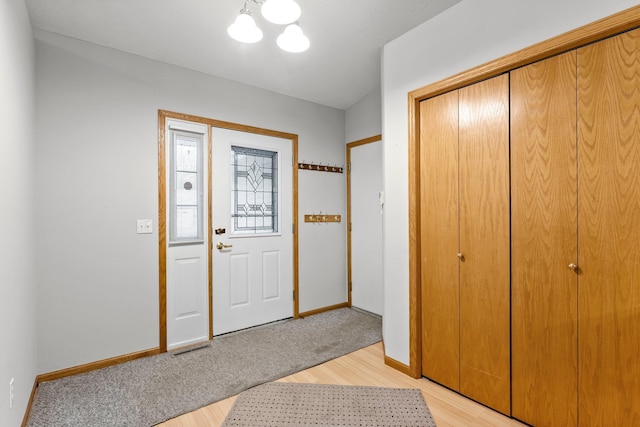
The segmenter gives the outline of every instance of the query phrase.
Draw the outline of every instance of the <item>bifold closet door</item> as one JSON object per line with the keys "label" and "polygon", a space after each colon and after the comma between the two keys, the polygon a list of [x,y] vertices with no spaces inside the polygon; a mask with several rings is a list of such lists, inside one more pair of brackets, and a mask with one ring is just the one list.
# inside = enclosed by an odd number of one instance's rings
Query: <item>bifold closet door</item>
{"label": "bifold closet door", "polygon": [[536,426],[577,426],[577,274],[567,266],[577,263],[577,169],[576,146],[576,52],[572,51],[516,70],[511,72],[511,141],[512,229],[512,416]]}
{"label": "bifold closet door", "polygon": [[460,304],[460,392],[465,395],[505,414],[510,414],[511,379],[510,374],[510,207],[509,162],[509,76],[505,74],[459,90],[459,150]]}
{"label": "bifold closet door", "polygon": [[423,375],[503,413],[510,414],[510,257],[509,212],[509,94],[508,75],[504,75],[423,101],[420,108],[421,136],[420,156],[422,343],[422,367]]}
{"label": "bifold closet door", "polygon": [[578,225],[579,277],[579,424],[586,426],[600,425],[621,426],[640,425],[640,30],[634,30],[579,49],[578,54],[578,150],[579,174]]}
{"label": "bifold closet door", "polygon": [[422,359],[422,374],[427,377],[454,390],[459,391],[459,261],[457,257],[458,250],[458,92],[454,91],[421,102],[420,108],[421,120],[420,170],[421,188],[420,200],[421,206],[421,237]]}

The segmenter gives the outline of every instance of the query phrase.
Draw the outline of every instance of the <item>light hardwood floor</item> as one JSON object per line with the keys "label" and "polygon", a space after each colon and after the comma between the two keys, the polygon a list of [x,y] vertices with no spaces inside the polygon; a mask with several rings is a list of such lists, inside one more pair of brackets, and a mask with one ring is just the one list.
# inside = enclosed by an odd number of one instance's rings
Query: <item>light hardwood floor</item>
{"label": "light hardwood floor", "polygon": [[[414,379],[385,365],[382,344],[378,343],[350,354],[278,380],[288,382],[375,386],[420,389],[438,426],[443,427],[484,426],[489,427],[525,426],[520,423],[461,396],[447,389],[425,379]],[[235,397],[232,397],[160,424],[157,427],[173,427],[220,426],[235,401]]]}

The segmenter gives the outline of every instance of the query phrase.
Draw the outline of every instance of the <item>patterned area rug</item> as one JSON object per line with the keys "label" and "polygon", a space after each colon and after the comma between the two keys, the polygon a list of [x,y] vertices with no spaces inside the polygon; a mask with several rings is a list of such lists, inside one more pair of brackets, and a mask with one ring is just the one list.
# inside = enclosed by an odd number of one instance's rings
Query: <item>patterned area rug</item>
{"label": "patterned area rug", "polygon": [[274,382],[255,387],[240,394],[221,427],[262,427],[285,426],[379,426],[436,427],[435,423],[419,389],[409,389],[313,384]]}

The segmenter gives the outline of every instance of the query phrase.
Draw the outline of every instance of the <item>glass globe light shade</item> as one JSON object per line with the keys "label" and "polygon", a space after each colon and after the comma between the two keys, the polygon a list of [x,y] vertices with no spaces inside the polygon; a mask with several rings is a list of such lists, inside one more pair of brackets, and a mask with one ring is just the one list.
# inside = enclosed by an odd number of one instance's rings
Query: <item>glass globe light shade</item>
{"label": "glass globe light shade", "polygon": [[293,0],[268,0],[261,6],[261,12],[264,18],[270,22],[282,25],[291,23],[299,19],[301,12],[300,6]]}
{"label": "glass globe light shade", "polygon": [[242,11],[233,24],[227,28],[229,36],[238,41],[245,43],[255,43],[259,41],[263,38],[263,33],[257,26],[254,20],[249,13]]}
{"label": "glass globe light shade", "polygon": [[297,53],[305,51],[310,47],[310,40],[303,34],[302,30],[298,24],[294,23],[295,24],[288,25],[285,30],[277,39],[277,43],[280,48],[288,52]]}

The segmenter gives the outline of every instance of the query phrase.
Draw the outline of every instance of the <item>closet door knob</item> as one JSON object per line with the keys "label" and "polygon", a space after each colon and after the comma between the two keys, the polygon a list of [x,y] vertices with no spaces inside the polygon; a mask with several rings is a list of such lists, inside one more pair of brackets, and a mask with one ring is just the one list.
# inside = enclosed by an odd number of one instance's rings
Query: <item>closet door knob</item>
{"label": "closet door knob", "polygon": [[462,261],[464,261],[464,254],[460,252],[460,253],[457,254],[457,257]]}
{"label": "closet door knob", "polygon": [[568,268],[575,272],[577,272],[578,268],[578,266],[576,264],[572,263],[571,262],[568,266]]}

